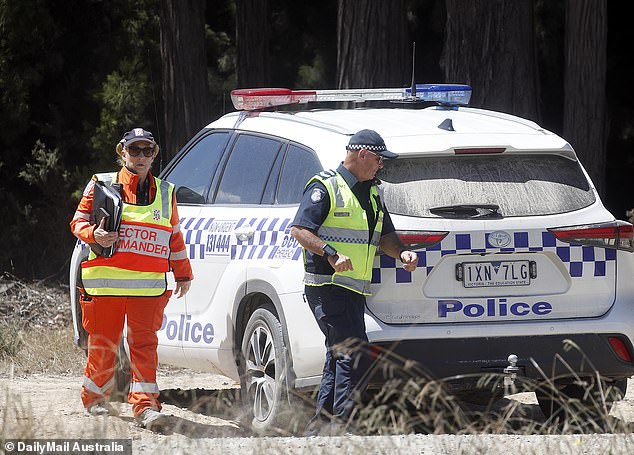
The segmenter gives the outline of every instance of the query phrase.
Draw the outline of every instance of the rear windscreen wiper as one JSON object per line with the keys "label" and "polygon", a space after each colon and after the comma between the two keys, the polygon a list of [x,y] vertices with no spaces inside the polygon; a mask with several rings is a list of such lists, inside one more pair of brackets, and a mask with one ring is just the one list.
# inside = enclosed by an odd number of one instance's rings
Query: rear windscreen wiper
{"label": "rear windscreen wiper", "polygon": [[458,204],[456,205],[444,206],[431,208],[430,211],[432,214],[447,218],[501,218],[502,216],[498,211],[500,206],[493,204]]}

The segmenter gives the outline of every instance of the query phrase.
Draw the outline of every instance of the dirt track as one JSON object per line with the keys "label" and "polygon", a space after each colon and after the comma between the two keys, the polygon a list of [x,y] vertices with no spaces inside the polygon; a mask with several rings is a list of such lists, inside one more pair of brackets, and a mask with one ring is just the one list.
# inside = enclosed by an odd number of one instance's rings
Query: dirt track
{"label": "dirt track", "polygon": [[[216,453],[287,453],[291,454],[316,453],[388,454],[399,453],[451,454],[494,453],[556,454],[634,453],[634,438],[633,434],[552,436],[528,435],[413,435],[325,437],[255,437],[239,423],[240,409],[234,403],[233,384],[223,377],[209,374],[185,374],[181,372],[162,372],[159,378],[164,411],[171,415],[174,429],[171,434],[158,434],[135,426],[129,406],[123,403],[114,404],[121,413],[119,417],[86,417],[79,399],[80,376],[33,375],[10,379],[5,376],[0,379],[0,417],[3,438],[132,438],[134,453],[166,453],[175,454],[212,451]],[[612,414],[622,421],[634,422],[634,384],[630,383],[628,395],[615,408]],[[519,394],[515,398],[521,401],[519,410],[537,421],[543,418],[532,394]]]}
{"label": "dirt track", "polygon": [[[240,420],[241,410],[237,404],[232,382],[221,376],[161,369],[158,380],[165,412],[172,416],[172,434],[159,434],[135,427],[129,405],[122,403],[113,403],[120,412],[120,417],[86,417],[79,396],[82,379],[80,371],[84,360],[83,354],[72,346],[71,335],[68,330],[58,332],[43,330],[43,327],[69,327],[67,307],[67,290],[57,288],[45,290],[12,279],[8,281],[0,279],[0,293],[6,301],[0,312],[0,321],[11,322],[27,316],[31,329],[25,332],[24,346],[20,354],[22,364],[16,377],[10,372],[10,361],[4,359],[0,368],[0,439],[26,438],[120,438],[133,440],[133,453],[178,455],[191,453],[248,454],[323,454],[340,453],[369,455],[403,453],[412,454],[536,454],[540,455],[569,454],[634,454],[634,437],[630,431],[606,435],[589,434],[565,436],[539,436],[529,429],[520,428],[521,434],[481,435],[437,435],[407,434],[392,436],[302,437],[255,437]],[[514,413],[522,415],[537,428],[545,421],[533,394],[514,395]],[[634,423],[634,383],[630,380],[627,396],[611,411],[619,422]],[[31,374],[32,371],[67,371],[68,374]],[[42,295],[56,296],[46,305],[42,305]],[[41,304],[34,306],[30,304],[36,301]],[[0,443],[0,454],[5,450]]]}

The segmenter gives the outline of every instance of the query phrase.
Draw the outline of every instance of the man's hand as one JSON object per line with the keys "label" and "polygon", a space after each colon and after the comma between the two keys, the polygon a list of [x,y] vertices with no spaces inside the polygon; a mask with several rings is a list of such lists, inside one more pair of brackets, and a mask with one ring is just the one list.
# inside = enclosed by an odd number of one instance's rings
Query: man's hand
{"label": "man's hand", "polygon": [[174,293],[178,299],[182,297],[188,292],[191,286],[191,281],[179,281],[177,282],[176,283],[176,287]]}
{"label": "man's hand", "polygon": [[352,271],[353,267],[352,262],[350,258],[340,253],[336,253],[338,254],[332,256],[328,256],[327,260],[336,272]]}
{"label": "man's hand", "polygon": [[403,268],[409,272],[413,272],[417,267],[417,262],[418,260],[416,252],[405,250],[407,251],[402,251],[400,255],[400,259],[403,263]]}
{"label": "man's hand", "polygon": [[103,247],[107,248],[113,245],[116,241],[118,237],[118,232],[109,232],[104,229],[106,220],[105,216],[101,221],[98,227],[94,231],[94,237],[96,242]]}

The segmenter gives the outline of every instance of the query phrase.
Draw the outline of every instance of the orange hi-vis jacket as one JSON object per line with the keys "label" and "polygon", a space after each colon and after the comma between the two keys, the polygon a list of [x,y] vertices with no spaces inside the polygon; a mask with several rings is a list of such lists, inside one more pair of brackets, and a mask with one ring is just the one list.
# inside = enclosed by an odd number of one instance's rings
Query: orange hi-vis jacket
{"label": "orange hi-vis jacket", "polygon": [[[116,286],[83,283],[87,293],[95,295],[133,295],[144,296],[161,295],[165,289],[165,271],[173,270],[176,282],[194,279],[180,227],[175,198],[173,191],[157,191],[156,183],[161,181],[148,174],[150,186],[148,193],[148,205],[136,209],[138,176],[124,167],[116,174],[116,182],[122,184],[122,193],[124,208],[116,252],[111,258],[97,257],[91,252],[89,260],[82,264],[82,277],[88,282],[87,278],[94,278],[93,283],[98,283],[101,276],[106,275],[111,283],[127,283],[120,288]],[[94,234],[95,227],[89,223],[94,191],[94,185],[98,177],[94,175],[86,188],[71,223],[72,232],[81,240],[87,243],[95,243]],[[167,208],[170,213],[169,220],[162,217]],[[159,201],[167,195],[171,201]],[[163,189],[172,186],[164,181]],[[136,286],[133,282],[144,283]],[[124,288],[132,285],[131,289]]]}

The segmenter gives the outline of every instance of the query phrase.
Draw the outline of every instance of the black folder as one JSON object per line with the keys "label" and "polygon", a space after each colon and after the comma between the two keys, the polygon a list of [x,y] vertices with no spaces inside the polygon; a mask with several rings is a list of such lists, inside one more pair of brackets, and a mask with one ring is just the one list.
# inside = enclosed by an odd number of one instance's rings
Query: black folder
{"label": "black folder", "polygon": [[[120,226],[122,209],[122,199],[117,184],[109,185],[97,180],[94,187],[94,192],[92,210],[90,217],[90,223],[99,226],[102,220],[105,216],[106,220],[104,227],[107,232],[118,231]],[[89,245],[95,254],[110,258],[114,253],[115,245],[105,248],[95,242],[94,244]]]}

